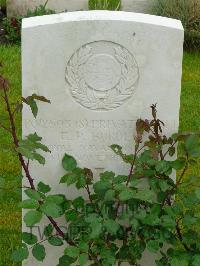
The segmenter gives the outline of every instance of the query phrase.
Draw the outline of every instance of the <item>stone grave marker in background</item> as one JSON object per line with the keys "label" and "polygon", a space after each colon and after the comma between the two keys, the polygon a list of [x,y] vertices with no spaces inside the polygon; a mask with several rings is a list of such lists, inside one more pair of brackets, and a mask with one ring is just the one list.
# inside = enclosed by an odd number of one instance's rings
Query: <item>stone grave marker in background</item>
{"label": "stone grave marker in background", "polygon": [[[11,0],[7,1],[7,13],[9,17],[11,17],[15,15],[26,15],[28,9],[33,10],[38,6],[40,5],[44,5],[46,2],[46,0]],[[87,10],[88,8],[88,0],[49,0],[47,4],[47,8],[49,8],[56,11],[56,12],[73,11]],[[140,12],[147,13],[151,12],[152,8],[153,8],[154,0],[121,0],[121,10],[125,11]]]}
{"label": "stone grave marker in background", "polygon": [[[34,93],[44,96],[51,100],[51,104],[39,104],[39,111],[37,119],[33,118],[32,114],[28,108],[23,109],[23,136],[36,132],[43,137],[43,142],[49,147],[52,152],[46,156],[46,165],[42,166],[36,163],[31,163],[31,172],[35,180],[41,180],[53,186],[53,193],[63,193],[71,197],[78,196],[82,191],[77,192],[58,183],[63,173],[61,162],[64,152],[73,155],[77,160],[80,166],[93,169],[96,174],[105,170],[113,171],[117,173],[126,173],[128,170],[118,157],[113,154],[109,147],[112,143],[118,144],[124,147],[125,152],[130,153],[133,147],[133,138],[135,123],[138,118],[150,118],[150,105],[154,103],[158,104],[159,117],[166,123],[166,134],[178,131],[183,44],[183,29],[180,21],[148,15],[122,12],[96,11],[86,11],[23,19],[22,38],[23,88],[23,96],[26,97]],[[59,248],[56,255],[55,248],[48,246],[47,258],[43,265],[56,265],[58,259],[57,254],[63,254]],[[33,266],[38,265],[34,259],[30,258],[24,265]],[[43,220],[40,229],[42,231],[47,221]],[[148,258],[148,266],[151,265]]]}

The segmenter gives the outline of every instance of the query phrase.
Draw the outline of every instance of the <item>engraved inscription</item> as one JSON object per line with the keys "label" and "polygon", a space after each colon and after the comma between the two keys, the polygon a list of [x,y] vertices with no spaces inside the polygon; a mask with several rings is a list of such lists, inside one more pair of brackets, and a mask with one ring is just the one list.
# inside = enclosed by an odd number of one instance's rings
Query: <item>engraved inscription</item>
{"label": "engraved inscription", "polygon": [[[63,157],[64,153],[72,154],[82,166],[87,166],[88,162],[98,168],[104,167],[105,162],[108,160],[116,160],[116,156],[110,148],[110,144],[117,143],[127,149],[132,149],[131,143],[133,143],[133,134],[137,118],[131,119],[87,119],[89,118],[75,120],[59,119],[33,119],[24,119],[24,128],[27,128],[32,131],[36,129],[40,135],[44,135],[44,132],[49,131],[51,133],[43,139],[44,142],[52,152],[45,155],[46,161],[51,164],[52,160],[56,160],[61,161]],[[57,134],[57,138],[54,139],[55,134]],[[76,146],[72,144],[76,142]]]}
{"label": "engraved inscription", "polygon": [[72,96],[81,105],[89,109],[99,111],[108,111],[119,107],[133,96],[134,91],[138,83],[139,77],[139,70],[138,65],[133,55],[123,46],[113,42],[107,41],[98,41],[86,44],[85,44],[74,53],[67,64],[66,73],[66,80]]}

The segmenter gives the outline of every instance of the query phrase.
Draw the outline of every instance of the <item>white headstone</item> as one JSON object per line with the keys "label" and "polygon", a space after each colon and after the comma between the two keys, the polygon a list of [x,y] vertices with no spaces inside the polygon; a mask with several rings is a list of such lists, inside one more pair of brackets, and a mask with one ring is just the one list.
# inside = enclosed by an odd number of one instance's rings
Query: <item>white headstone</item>
{"label": "white headstone", "polygon": [[[51,104],[39,104],[39,113],[36,121],[27,107],[23,111],[23,136],[36,131],[43,138],[43,142],[48,145],[52,153],[46,156],[46,165],[31,164],[31,173],[36,181],[42,180],[52,185],[54,193],[64,193],[71,197],[81,194],[58,183],[63,173],[61,162],[64,152],[73,155],[77,160],[80,166],[93,169],[96,174],[105,170],[112,170],[117,173],[123,173],[128,171],[119,158],[112,153],[109,146],[115,143],[121,145],[128,154],[132,151],[133,136],[136,119],[150,117],[150,104],[158,103],[159,116],[166,124],[166,134],[178,131],[181,81],[183,35],[183,29],[180,21],[148,15],[122,12],[96,11],[85,11],[24,19],[22,29],[23,89],[23,97],[29,96],[34,93],[44,96],[51,100]],[[43,265],[56,265],[58,258],[54,251],[50,251]],[[38,265],[31,257],[25,265],[31,266]],[[59,255],[63,253],[58,249]]]}

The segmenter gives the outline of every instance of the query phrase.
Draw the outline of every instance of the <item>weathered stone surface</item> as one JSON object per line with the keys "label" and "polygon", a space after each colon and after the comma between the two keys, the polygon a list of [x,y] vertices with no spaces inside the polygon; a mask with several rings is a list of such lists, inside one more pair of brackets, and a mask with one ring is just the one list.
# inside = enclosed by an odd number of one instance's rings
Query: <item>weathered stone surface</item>
{"label": "weathered stone surface", "polygon": [[[84,192],[77,192],[73,189],[68,189],[59,184],[59,179],[64,173],[61,166],[61,160],[65,152],[71,154],[77,158],[79,165],[93,169],[96,174],[104,170],[112,170],[117,173],[123,173],[129,171],[124,164],[111,152],[109,145],[116,143],[123,146],[126,153],[132,152],[134,127],[136,120],[141,117],[146,118],[150,117],[149,107],[153,103],[158,103],[159,114],[161,119],[166,123],[166,134],[172,133],[178,130],[181,80],[183,36],[183,29],[180,21],[159,17],[141,14],[121,12],[98,11],[76,12],[26,19],[23,21],[22,32],[23,91],[23,97],[36,93],[51,99],[51,104],[39,104],[39,113],[36,121],[27,107],[23,109],[23,136],[36,131],[43,138],[43,142],[48,145],[52,153],[46,156],[46,165],[31,164],[31,172],[35,180],[41,180],[52,185],[54,193],[64,193],[70,197],[74,197]],[[42,265],[56,265],[58,254],[62,254],[60,249],[52,252],[49,246],[48,258]],[[31,257],[24,265],[33,266],[38,265]],[[40,227],[41,231],[47,221],[43,221]]]}
{"label": "weathered stone surface", "polygon": [[[56,0],[49,0],[47,7],[52,9],[56,11],[56,12],[71,11],[87,10],[88,8],[88,0]],[[25,15],[28,9],[34,9],[35,7],[45,3],[47,1],[45,0],[9,0],[7,4],[7,8],[8,16],[12,16],[18,14]],[[122,5],[121,9],[124,11],[140,12],[147,13],[151,10],[153,4],[153,0],[122,0]]]}

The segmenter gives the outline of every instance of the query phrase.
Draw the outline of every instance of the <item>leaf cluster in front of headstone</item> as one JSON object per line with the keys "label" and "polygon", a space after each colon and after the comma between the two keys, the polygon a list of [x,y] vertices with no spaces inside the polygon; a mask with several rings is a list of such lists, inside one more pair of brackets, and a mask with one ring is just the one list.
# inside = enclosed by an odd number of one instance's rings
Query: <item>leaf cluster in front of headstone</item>
{"label": "leaf cluster in front of headstone", "polygon": [[[45,241],[50,245],[55,247],[64,246],[64,253],[57,261],[57,266],[72,265],[101,265],[110,266],[126,262],[130,265],[139,265],[145,250],[160,255],[156,262],[156,266],[174,266],[179,265],[198,266],[200,261],[199,229],[200,219],[196,211],[200,205],[200,192],[197,175],[185,178],[185,174],[190,167],[195,164],[200,156],[200,143],[198,134],[191,133],[175,134],[167,138],[163,133],[164,123],[157,118],[156,105],[152,105],[152,120],[145,120],[139,119],[136,124],[136,134],[133,140],[134,144],[133,154],[126,154],[120,145],[114,144],[110,147],[116,157],[120,157],[122,165],[129,166],[129,172],[123,175],[108,171],[102,172],[97,180],[94,176],[92,170],[85,168],[80,168],[75,158],[71,155],[65,154],[62,160],[63,175],[57,179],[63,187],[74,186],[83,196],[68,199],[67,188],[65,194],[52,194],[50,185],[39,181],[36,187],[25,188],[26,198],[19,205],[25,209],[24,222],[29,228],[38,224],[46,216],[50,222],[44,229],[43,234],[44,238],[41,242],[37,236],[29,232],[22,233],[23,244],[11,255],[14,261],[19,262],[28,258],[30,252],[40,262],[44,261],[47,251],[43,243]],[[43,156],[40,152],[49,152],[48,148],[41,143],[41,138],[35,132],[19,142],[18,153],[29,160],[35,160],[42,164],[46,163]],[[62,238],[54,229],[60,226],[56,219],[63,217],[66,229]],[[35,97],[26,99],[26,103],[31,107],[33,114],[37,114],[34,101],[47,99]],[[179,143],[181,156],[175,159],[176,148]],[[178,171],[176,181],[171,178],[174,171]],[[185,187],[192,188],[186,192]]]}
{"label": "leaf cluster in front of headstone", "polygon": [[37,133],[33,133],[35,134],[30,134],[24,139],[20,141],[17,148],[16,149],[17,152],[21,154],[26,158],[30,160],[35,160],[44,165],[45,163],[45,158],[39,152],[38,154],[38,150],[45,152],[50,152],[50,149],[49,151],[48,147],[41,143],[42,138],[37,135]]}

